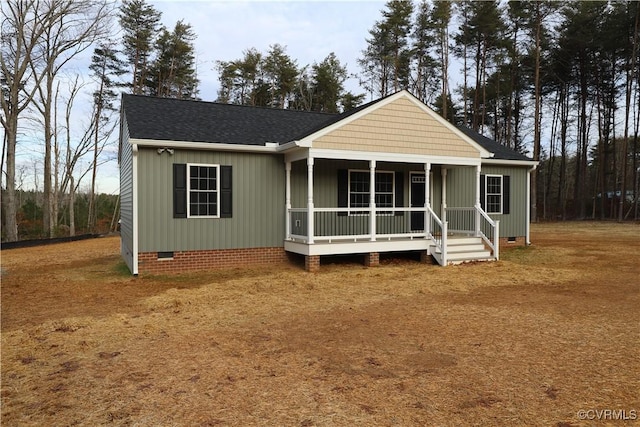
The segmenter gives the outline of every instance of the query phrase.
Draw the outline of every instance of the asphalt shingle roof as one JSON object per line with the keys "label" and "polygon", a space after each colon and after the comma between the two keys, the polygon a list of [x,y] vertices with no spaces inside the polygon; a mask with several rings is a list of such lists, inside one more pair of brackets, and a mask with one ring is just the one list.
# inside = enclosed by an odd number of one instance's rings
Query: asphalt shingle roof
{"label": "asphalt shingle roof", "polygon": [[461,126],[457,128],[488,151],[494,153],[493,159],[508,160],[512,160],[531,161],[532,159],[512,149],[497,142],[478,133],[467,127]]}
{"label": "asphalt shingle roof", "polygon": [[121,99],[131,138],[197,142],[212,142],[234,144],[263,145],[268,142],[287,143],[310,128],[315,127],[335,116],[334,114],[242,106],[199,101],[151,97],[125,94]]}
{"label": "asphalt shingle roof", "polygon": [[[124,94],[122,98],[122,104],[131,138],[177,141],[223,143],[231,144],[264,145],[269,142],[281,144],[300,139],[339,121],[380,101],[374,101],[342,114],[336,114],[244,106],[198,101]],[[532,159],[477,133],[466,127],[457,128],[494,155],[493,159],[530,161]]]}

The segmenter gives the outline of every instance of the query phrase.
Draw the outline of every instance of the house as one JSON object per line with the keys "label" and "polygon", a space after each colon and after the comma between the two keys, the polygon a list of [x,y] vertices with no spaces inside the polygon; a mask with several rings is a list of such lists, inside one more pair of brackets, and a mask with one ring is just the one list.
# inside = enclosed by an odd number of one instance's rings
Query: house
{"label": "house", "polygon": [[169,272],[204,268],[285,261],[288,253],[304,255],[307,270],[317,270],[322,255],[363,254],[366,265],[377,265],[380,252],[419,251],[425,261],[434,259],[441,265],[478,259],[497,260],[501,244],[529,244],[529,181],[536,162],[469,130],[454,127],[405,90],[342,114],[332,114],[252,107],[196,101],[122,95],[120,139],[122,255],[133,274],[141,272]]}

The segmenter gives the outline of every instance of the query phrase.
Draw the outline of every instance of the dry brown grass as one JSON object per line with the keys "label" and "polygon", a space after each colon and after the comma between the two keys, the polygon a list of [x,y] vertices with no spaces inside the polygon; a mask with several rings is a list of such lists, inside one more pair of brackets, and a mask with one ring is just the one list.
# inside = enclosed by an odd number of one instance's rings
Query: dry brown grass
{"label": "dry brown grass", "polygon": [[348,263],[323,265],[319,273],[309,274],[292,265],[204,272],[177,276],[129,277],[119,259],[117,237],[2,252],[2,425],[145,425],[234,426],[460,425],[537,426],[633,425],[634,420],[579,420],[578,410],[625,410],[628,417],[640,409],[640,225],[596,222],[534,225],[531,247],[504,250],[501,262],[471,264],[444,268],[395,259],[376,269]]}

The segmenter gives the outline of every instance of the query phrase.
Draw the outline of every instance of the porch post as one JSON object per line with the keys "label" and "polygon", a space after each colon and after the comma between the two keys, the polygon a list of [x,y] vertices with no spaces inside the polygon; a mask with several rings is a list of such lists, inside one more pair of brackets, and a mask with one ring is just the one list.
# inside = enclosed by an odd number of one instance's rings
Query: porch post
{"label": "porch post", "polygon": [[425,177],[425,207],[424,218],[425,238],[429,238],[430,233],[431,217],[429,210],[427,209],[431,207],[430,200],[430,181],[431,163],[424,163]]}
{"label": "porch post", "polygon": [[291,180],[291,161],[285,161],[286,180],[285,189],[285,230],[286,240],[290,240],[291,236]]}
{"label": "porch post", "polygon": [[447,169],[443,167],[441,170],[442,180],[442,221],[443,223],[447,221],[447,211],[446,213],[447,205],[447,191],[446,187],[447,181],[446,179],[447,175]]}
{"label": "porch post", "polygon": [[314,210],[313,187],[313,174],[314,158],[310,156],[307,159],[307,167],[308,165],[307,178],[308,187],[307,190],[308,195],[307,210],[307,221],[308,231],[307,244],[314,244]]}
{"label": "porch post", "polygon": [[480,237],[481,220],[479,211],[481,207],[480,197],[481,193],[481,187],[480,189],[481,181],[480,177],[481,175],[481,165],[476,165],[476,182],[475,211],[475,235]]}
{"label": "porch post", "polygon": [[370,189],[369,210],[370,212],[369,216],[370,222],[369,226],[370,228],[370,241],[376,241],[376,214],[375,191],[375,176],[376,160],[370,160]]}

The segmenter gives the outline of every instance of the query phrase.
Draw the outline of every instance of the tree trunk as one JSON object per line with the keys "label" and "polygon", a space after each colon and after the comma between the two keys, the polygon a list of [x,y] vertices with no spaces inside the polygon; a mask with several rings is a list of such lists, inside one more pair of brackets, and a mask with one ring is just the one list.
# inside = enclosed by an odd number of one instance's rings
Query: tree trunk
{"label": "tree trunk", "polygon": [[104,81],[102,78],[98,94],[98,98],[95,105],[96,110],[94,118],[95,125],[94,126],[94,138],[93,157],[92,172],[91,189],[89,197],[88,218],[87,227],[90,232],[93,232],[95,228],[96,216],[95,208],[96,200],[96,184],[98,155],[98,148],[100,124],[100,117],[102,113],[102,101],[103,103],[102,95],[104,88]]}
{"label": "tree trunk", "polygon": [[43,194],[44,198],[43,207],[43,228],[44,232],[47,237],[54,237],[53,199],[52,178],[52,98],[52,88],[54,76],[47,70],[46,85],[46,90],[45,99],[43,99],[44,139],[45,148],[44,159],[43,182]]}
{"label": "tree trunk", "polygon": [[[541,34],[542,18],[540,8],[540,3],[536,2],[536,24],[535,47],[534,87],[535,93],[534,98],[535,105],[534,110],[534,137],[533,160],[539,161],[540,155],[540,134],[541,110],[540,106],[541,102],[540,79],[540,51],[541,47],[540,42]],[[534,223],[538,221],[537,214],[537,167],[531,174],[531,219]]]}
{"label": "tree trunk", "polygon": [[3,195],[2,200],[5,212],[5,220],[4,229],[6,241],[11,242],[18,240],[17,219],[17,210],[15,194],[15,153],[17,138],[17,115],[12,115],[6,118],[5,138],[6,142],[6,189]]}
{"label": "tree trunk", "polygon": [[[442,79],[442,103],[443,117],[446,121],[448,118],[448,91],[448,61],[449,63],[448,42],[449,37],[448,28],[448,22],[441,30],[441,45]],[[454,122],[454,118],[452,116],[450,122]]]}
{"label": "tree trunk", "polygon": [[119,209],[120,201],[120,194],[118,194],[116,199],[116,203],[114,209],[110,226],[110,232],[114,232],[117,230],[117,226],[118,222],[116,220]]}
{"label": "tree trunk", "polygon": [[626,193],[627,163],[628,165],[627,157],[629,132],[629,117],[631,101],[631,97],[633,78],[632,71],[635,71],[636,62],[640,8],[636,4],[636,9],[632,47],[631,68],[627,67],[626,76],[625,123],[622,150],[621,195],[619,202],[618,217],[619,222],[623,220],[624,203],[626,199]]}
{"label": "tree trunk", "polygon": [[69,180],[69,236],[75,236],[75,184],[74,179],[72,175],[70,175]]}
{"label": "tree trunk", "polygon": [[566,220],[566,201],[567,191],[565,179],[566,176],[567,160],[566,156],[567,152],[567,136],[568,124],[569,98],[567,85],[563,83],[561,86],[561,91],[560,100],[561,104],[560,123],[561,157],[560,161],[558,187],[558,211],[560,213],[562,220]]}

